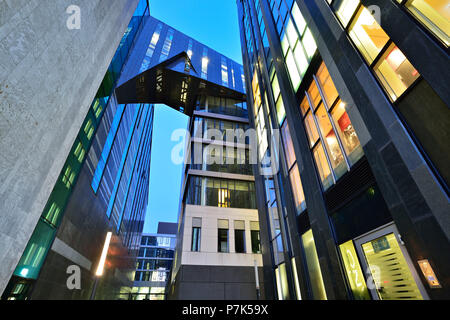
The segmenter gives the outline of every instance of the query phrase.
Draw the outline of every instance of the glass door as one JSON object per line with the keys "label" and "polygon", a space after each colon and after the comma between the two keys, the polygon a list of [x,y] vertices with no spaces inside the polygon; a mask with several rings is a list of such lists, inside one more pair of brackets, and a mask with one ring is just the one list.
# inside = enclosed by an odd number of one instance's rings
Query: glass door
{"label": "glass door", "polygon": [[377,229],[356,239],[355,240],[355,245],[363,267],[366,272],[367,280],[367,286],[373,299],[380,300],[417,300],[428,299],[428,296],[413,266],[406,250],[399,237],[398,231],[393,223]]}

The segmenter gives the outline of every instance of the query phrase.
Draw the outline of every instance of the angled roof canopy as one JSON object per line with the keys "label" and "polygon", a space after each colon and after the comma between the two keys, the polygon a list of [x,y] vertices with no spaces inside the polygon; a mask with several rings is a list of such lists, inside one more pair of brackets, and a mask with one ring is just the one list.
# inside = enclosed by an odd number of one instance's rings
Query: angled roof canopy
{"label": "angled roof canopy", "polygon": [[[115,89],[117,99],[119,104],[150,103],[154,104],[158,103],[165,104],[179,111],[191,116],[193,112],[198,95],[206,95],[229,98],[241,101],[247,100],[245,94],[203,79],[190,74],[191,70],[197,74],[187,53],[182,52],[142,73]],[[177,71],[178,70],[183,70],[183,72]]]}

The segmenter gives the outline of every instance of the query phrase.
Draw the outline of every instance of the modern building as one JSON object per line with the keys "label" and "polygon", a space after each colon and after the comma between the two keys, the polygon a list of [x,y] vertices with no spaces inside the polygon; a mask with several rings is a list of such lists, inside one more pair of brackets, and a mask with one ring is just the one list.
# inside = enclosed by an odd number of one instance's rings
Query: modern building
{"label": "modern building", "polygon": [[176,243],[177,223],[159,222],[158,229],[156,234],[143,234],[141,240],[136,266],[136,270],[134,278],[134,282],[129,299],[132,300],[165,300],[165,291],[172,267]]}
{"label": "modern building", "polygon": [[[119,101],[130,103],[163,103],[190,116],[189,138],[187,145],[189,163],[186,167],[182,193],[183,198],[180,212],[175,259],[167,294],[168,299],[257,299],[255,269],[262,273],[262,261],[259,245],[259,227],[252,168],[249,164],[250,150],[243,131],[248,129],[248,115],[245,100],[245,83],[242,66],[213,50],[156,19],[151,19],[145,32],[150,35],[143,44],[148,49],[144,58],[152,68],[123,84],[117,91]],[[223,134],[225,129],[241,130],[241,134],[224,141]],[[260,286],[261,296],[265,293],[262,280]],[[212,130],[216,130],[212,137]]]}
{"label": "modern building", "polygon": [[[86,25],[82,25],[78,35],[85,43],[81,44],[76,40],[78,53],[67,57],[77,66],[73,70],[60,67],[68,61],[59,61],[55,51],[58,46],[74,50],[58,36],[45,42],[51,48],[42,57],[31,52],[25,57],[39,67],[30,69],[24,78],[33,77],[39,86],[40,107],[31,108],[24,130],[31,128],[30,134],[35,144],[31,147],[22,135],[15,140],[2,140],[2,156],[7,149],[24,143],[22,153],[34,156],[24,159],[21,179],[13,167],[3,185],[11,188],[2,194],[8,196],[9,191],[14,190],[14,201],[2,201],[1,218],[3,222],[1,247],[2,299],[120,299],[120,293],[130,291],[147,206],[153,118],[153,106],[148,104],[118,104],[114,92],[117,82],[134,77],[140,70],[124,69],[149,17],[148,0],[135,1],[111,1],[106,7],[103,1],[80,5]],[[55,78],[52,86],[41,77],[46,73],[48,77],[65,76],[73,72],[78,78],[64,79]],[[23,211],[7,206],[23,199],[18,195],[23,191],[27,199],[22,202]],[[69,42],[74,41],[76,30],[73,36],[63,30],[63,26],[53,25]],[[46,13],[44,18],[30,14],[34,19],[49,20],[47,8],[41,7],[37,11]],[[76,278],[74,288],[68,288],[68,278],[73,274]],[[8,220],[8,213],[15,214],[14,220]],[[5,238],[3,231],[16,234]],[[35,30],[44,34],[49,30],[40,28]],[[56,64],[46,71],[47,62]],[[24,85],[25,81],[13,89],[18,91]],[[96,54],[89,60],[91,49]],[[22,96],[23,102],[33,104]],[[102,260],[104,249],[108,256]],[[103,67],[103,60],[111,63]],[[37,170],[33,169],[35,165],[42,166]],[[60,158],[64,153],[65,161]],[[52,3],[51,12],[55,10]]]}
{"label": "modern building", "polygon": [[[450,27],[447,1],[371,0],[237,0],[250,124],[257,128],[260,153],[271,152],[274,170],[271,175],[255,173],[264,268],[271,271],[263,273],[267,298],[284,299],[442,299],[450,297],[449,195],[450,81],[448,48]],[[275,138],[279,132],[281,137],[279,145]]]}

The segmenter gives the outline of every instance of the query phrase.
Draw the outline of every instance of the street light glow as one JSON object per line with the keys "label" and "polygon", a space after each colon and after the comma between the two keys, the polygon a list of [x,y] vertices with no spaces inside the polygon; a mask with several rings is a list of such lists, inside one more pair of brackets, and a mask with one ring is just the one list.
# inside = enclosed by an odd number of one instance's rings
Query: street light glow
{"label": "street light glow", "polygon": [[104,267],[106,260],[107,255],[110,243],[110,241],[112,236],[112,232],[108,232],[106,236],[106,237],[103,249],[99,263],[96,273],[96,276],[102,276],[103,274]]}

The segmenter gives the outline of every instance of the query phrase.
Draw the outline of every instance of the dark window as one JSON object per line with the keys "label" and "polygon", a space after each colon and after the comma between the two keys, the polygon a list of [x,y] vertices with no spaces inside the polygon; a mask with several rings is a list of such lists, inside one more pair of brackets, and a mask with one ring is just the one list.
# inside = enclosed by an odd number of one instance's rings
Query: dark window
{"label": "dark window", "polygon": [[238,253],[244,253],[246,252],[245,247],[245,230],[235,230],[235,252]]}
{"label": "dark window", "polygon": [[260,232],[255,230],[252,230],[251,233],[251,238],[252,252],[256,254],[259,253],[261,253],[260,246]]}
{"label": "dark window", "polygon": [[200,251],[200,244],[201,228],[199,227],[193,227],[192,230],[192,237],[191,250],[196,252]]}
{"label": "dark window", "polygon": [[227,253],[228,251],[228,229],[218,229],[218,252],[222,252]]}

